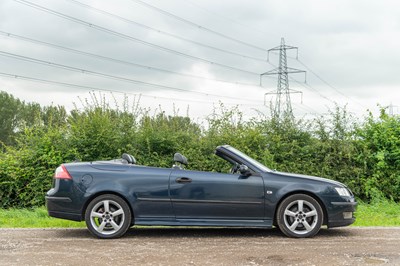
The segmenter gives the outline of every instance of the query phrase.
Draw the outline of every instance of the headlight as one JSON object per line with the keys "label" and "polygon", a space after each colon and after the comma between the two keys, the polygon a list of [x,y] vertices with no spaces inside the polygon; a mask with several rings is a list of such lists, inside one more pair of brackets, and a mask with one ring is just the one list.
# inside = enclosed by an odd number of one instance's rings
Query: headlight
{"label": "headlight", "polygon": [[351,196],[349,191],[348,190],[348,189],[340,187],[335,187],[335,189],[338,193],[340,196],[346,196],[350,197]]}

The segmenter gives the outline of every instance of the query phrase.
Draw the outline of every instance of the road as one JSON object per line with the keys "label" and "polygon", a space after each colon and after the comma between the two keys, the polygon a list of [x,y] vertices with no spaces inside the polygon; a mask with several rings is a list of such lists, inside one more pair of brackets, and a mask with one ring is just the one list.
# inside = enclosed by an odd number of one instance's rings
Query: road
{"label": "road", "polygon": [[285,237],[276,229],[269,230],[263,229],[175,228],[140,228],[130,229],[123,238],[111,240],[102,240],[92,237],[86,229],[0,229],[0,265],[180,265],[377,265],[381,264],[390,265],[400,265],[400,227],[389,228],[377,227],[360,228],[355,227],[332,229],[322,229],[316,237],[309,239],[294,239]]}

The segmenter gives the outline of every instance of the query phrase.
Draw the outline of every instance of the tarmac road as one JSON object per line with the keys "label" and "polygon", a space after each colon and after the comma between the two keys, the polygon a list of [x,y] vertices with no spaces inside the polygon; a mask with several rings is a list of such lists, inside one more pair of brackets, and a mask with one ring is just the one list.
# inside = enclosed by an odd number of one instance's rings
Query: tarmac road
{"label": "tarmac road", "polygon": [[400,265],[400,227],[385,228],[381,227],[347,227],[332,229],[322,229],[316,237],[308,239],[294,239],[285,237],[276,229],[268,230],[264,229],[176,228],[131,228],[123,238],[111,240],[102,240],[92,237],[86,229],[0,229],[0,265],[137,265],[377,265],[381,264],[390,265]]}

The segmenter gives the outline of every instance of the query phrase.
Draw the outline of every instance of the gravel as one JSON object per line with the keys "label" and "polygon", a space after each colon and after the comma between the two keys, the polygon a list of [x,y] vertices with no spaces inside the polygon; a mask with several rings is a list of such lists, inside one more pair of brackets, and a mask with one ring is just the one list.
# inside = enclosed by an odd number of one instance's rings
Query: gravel
{"label": "gravel", "polygon": [[322,229],[316,237],[307,239],[294,239],[285,237],[278,230],[225,228],[132,228],[121,239],[103,240],[92,237],[86,229],[0,229],[0,265],[151,265],[377,265],[381,264],[390,265],[400,265],[400,227],[346,227],[333,229]]}

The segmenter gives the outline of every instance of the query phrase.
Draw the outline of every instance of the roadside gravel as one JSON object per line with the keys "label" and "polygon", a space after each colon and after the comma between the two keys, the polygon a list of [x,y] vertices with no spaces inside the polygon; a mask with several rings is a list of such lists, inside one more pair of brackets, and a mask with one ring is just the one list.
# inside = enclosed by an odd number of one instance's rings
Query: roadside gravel
{"label": "roadside gravel", "polygon": [[322,229],[316,237],[309,239],[294,239],[285,237],[276,229],[269,230],[261,229],[179,228],[131,228],[123,238],[111,240],[102,240],[92,237],[86,229],[0,229],[0,265],[377,265],[381,264],[390,265],[400,265],[400,227],[349,227],[333,229]]}

